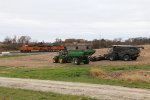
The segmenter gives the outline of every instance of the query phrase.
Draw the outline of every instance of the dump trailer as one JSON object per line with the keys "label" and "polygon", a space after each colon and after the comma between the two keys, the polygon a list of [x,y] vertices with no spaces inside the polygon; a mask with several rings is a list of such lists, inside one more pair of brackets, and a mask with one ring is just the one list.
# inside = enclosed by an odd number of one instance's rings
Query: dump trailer
{"label": "dump trailer", "polygon": [[88,50],[63,50],[59,52],[59,55],[55,56],[53,59],[53,63],[71,63],[72,62],[76,65],[80,65],[80,63],[89,64],[89,56],[90,56],[95,53],[95,50],[91,49],[86,49]]}

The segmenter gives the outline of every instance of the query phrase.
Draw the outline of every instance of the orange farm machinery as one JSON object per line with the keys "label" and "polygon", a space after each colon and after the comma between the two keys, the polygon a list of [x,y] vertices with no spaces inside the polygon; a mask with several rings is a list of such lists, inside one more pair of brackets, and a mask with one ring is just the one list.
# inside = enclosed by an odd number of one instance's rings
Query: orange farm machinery
{"label": "orange farm machinery", "polygon": [[45,52],[56,52],[62,50],[66,49],[65,48],[63,45],[49,46],[37,46],[27,45],[23,45],[20,49],[21,52],[30,52],[34,51]]}

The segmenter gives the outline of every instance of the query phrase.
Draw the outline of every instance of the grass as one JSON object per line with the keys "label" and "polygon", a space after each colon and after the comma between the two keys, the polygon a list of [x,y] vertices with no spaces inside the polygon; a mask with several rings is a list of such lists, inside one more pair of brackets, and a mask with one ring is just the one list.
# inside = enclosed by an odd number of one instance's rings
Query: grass
{"label": "grass", "polygon": [[32,68],[14,67],[6,67],[4,66],[0,67],[0,76],[5,77],[25,78],[39,79],[46,80],[55,80],[64,81],[81,82],[87,83],[102,84],[116,85],[128,87],[145,88],[150,89],[150,83],[139,81],[121,80],[108,79],[97,77],[95,77],[90,74],[90,70],[94,68],[99,69],[105,72],[125,71],[129,71],[144,70],[150,70],[150,65],[145,65],[121,66],[96,66],[90,67],[90,65],[86,66],[88,65],[75,66],[77,65],[67,65],[63,67],[58,67],[54,68],[50,67],[38,68]]}
{"label": "grass", "polygon": [[81,96],[66,95],[60,94],[49,92],[47,92],[34,91],[28,90],[18,89],[8,88],[0,87],[0,100],[95,100],[87,97]]}
{"label": "grass", "polygon": [[15,57],[26,56],[30,54],[15,54],[13,55],[4,55],[0,56],[0,58],[6,58]]}
{"label": "grass", "polygon": [[[21,53],[23,54],[17,54],[5,55],[0,56],[0,58],[9,58],[16,57],[27,56],[34,55],[38,55],[38,53],[23,53],[25,54]],[[40,54],[40,53],[39,52],[39,54]]]}
{"label": "grass", "polygon": [[102,69],[108,72],[117,71],[127,71],[140,70],[150,70],[150,65],[126,65],[124,66],[102,66]]}

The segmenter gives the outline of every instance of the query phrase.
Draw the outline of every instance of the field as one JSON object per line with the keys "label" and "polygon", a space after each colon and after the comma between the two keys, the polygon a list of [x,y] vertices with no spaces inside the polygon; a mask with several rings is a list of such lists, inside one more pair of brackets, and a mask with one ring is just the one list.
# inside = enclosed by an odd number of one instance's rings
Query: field
{"label": "field", "polygon": [[[21,67],[19,66],[30,67],[49,67],[64,66],[64,64],[54,64],[52,63],[52,59],[56,54],[57,56],[57,53],[53,53],[53,52],[51,53],[45,53],[43,54],[23,56],[13,57],[0,58],[0,66],[10,66],[14,67],[18,66]],[[89,66],[102,65],[137,65],[150,64],[150,45],[145,45],[145,50],[144,48],[141,52],[141,56],[135,61],[126,61],[128,62],[120,61],[104,61],[94,62],[90,62]],[[96,50],[96,51],[95,55],[102,55],[106,53],[107,53],[108,49],[100,49]],[[69,65],[73,65],[71,64],[66,64]]]}
{"label": "field", "polygon": [[25,78],[48,80],[70,81],[77,82],[89,83],[100,84],[116,85],[129,87],[146,88],[150,89],[150,69],[149,65],[142,65],[118,66],[102,66],[88,67],[84,65],[80,66],[81,67],[76,67],[76,65],[69,66],[67,65],[68,66],[58,67],[51,67],[37,68],[33,68],[15,67],[0,67],[0,76],[5,77]]}
{"label": "field", "polygon": [[[54,52],[46,53],[32,54],[28,54],[8,56],[1,56],[0,59],[0,77],[8,77],[32,79],[51,80],[61,81],[72,82],[76,82],[100,84],[104,84],[111,85],[128,87],[137,88],[150,89],[150,45],[145,45],[145,50],[144,48],[141,52],[141,56],[135,61],[120,61],[122,60],[116,61],[108,61],[106,60],[102,61],[92,62],[88,65],[81,64],[80,66],[74,65],[72,63],[62,64],[56,64],[52,63],[52,58],[58,53]],[[0,91],[5,89],[7,94],[3,91],[0,95],[5,97],[6,95],[10,96],[13,94],[9,94],[12,90],[7,88],[0,88]],[[24,94],[32,92],[34,92],[34,94],[38,94],[42,92],[38,92],[23,90],[13,89],[14,92],[15,90],[15,93],[20,93],[20,90]],[[102,55],[106,53],[107,53],[108,49],[97,49],[95,55]],[[79,99],[82,98],[86,100],[85,97],[76,97],[68,96],[71,98]],[[42,93],[42,94],[40,98],[44,96],[48,94],[48,93]],[[59,96],[59,94],[55,94],[51,93],[50,94],[54,95]],[[17,94],[13,95],[17,97],[19,95]],[[64,98],[69,97],[65,95]]]}

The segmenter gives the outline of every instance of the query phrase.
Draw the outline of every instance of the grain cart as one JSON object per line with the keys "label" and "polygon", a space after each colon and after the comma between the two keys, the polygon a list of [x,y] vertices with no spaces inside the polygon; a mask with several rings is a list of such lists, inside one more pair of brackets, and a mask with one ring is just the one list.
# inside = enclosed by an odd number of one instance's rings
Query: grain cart
{"label": "grain cart", "polygon": [[140,54],[140,48],[144,49],[144,47],[140,46],[126,45],[113,45],[112,49],[110,49],[109,53],[104,55],[105,59],[108,60],[112,61],[117,60],[122,60],[127,61],[132,60],[136,60],[138,56],[139,58]]}
{"label": "grain cart", "polygon": [[123,61],[136,60],[140,55],[140,48],[144,49],[144,47],[140,46],[126,45],[113,45],[112,47],[106,55],[105,53],[102,57],[101,55],[99,56],[92,56],[88,59],[90,59],[90,61],[95,61],[108,60],[112,61],[117,60],[125,60]]}
{"label": "grain cart", "polygon": [[53,63],[71,63],[72,62],[76,65],[80,65],[80,63],[89,64],[89,58],[88,57],[95,53],[95,50],[91,49],[86,49],[88,50],[64,50],[59,52],[59,55],[55,56],[53,59]]}

